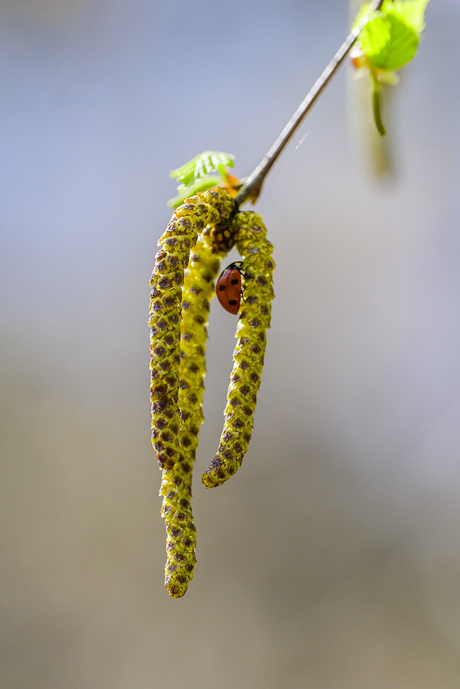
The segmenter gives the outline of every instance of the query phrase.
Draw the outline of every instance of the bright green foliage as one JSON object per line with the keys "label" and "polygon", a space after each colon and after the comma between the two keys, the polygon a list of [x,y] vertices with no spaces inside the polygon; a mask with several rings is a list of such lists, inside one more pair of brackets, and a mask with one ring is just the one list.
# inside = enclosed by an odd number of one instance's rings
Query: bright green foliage
{"label": "bright green foliage", "polygon": [[419,40],[416,32],[397,16],[393,14],[387,14],[387,16],[377,16],[366,24],[360,35],[360,42],[363,51],[372,64],[380,69],[393,71],[399,69],[412,59],[416,52]]}
{"label": "bright green foliage", "polygon": [[178,207],[189,197],[211,188],[217,186],[221,183],[221,178],[214,175],[208,175],[185,188],[186,190],[169,200],[167,206],[173,209]]}
{"label": "bright green foliage", "polygon": [[274,265],[271,255],[273,248],[271,244],[266,238],[266,229],[261,216],[253,212],[240,212],[234,217],[233,224],[236,246],[243,258],[242,268],[244,295],[236,333],[237,343],[233,357],[233,364],[227,396],[227,403],[224,413],[224,425],[218,450],[210,466],[202,476],[202,482],[208,488],[219,486],[234,474],[241,465],[251,439],[254,415],[264,360],[266,341],[266,329],[270,327],[271,309],[271,302],[274,297],[272,282]]}
{"label": "bright green foliage", "polygon": [[368,16],[373,20],[377,16],[385,16],[389,14],[393,14],[397,16],[401,19],[420,36],[421,33],[425,27],[424,16],[426,8],[429,0],[385,0],[382,5],[381,9],[377,12],[371,12],[369,3],[364,3],[361,7],[353,23],[353,27],[357,25],[363,17]]}
{"label": "bright green foliage", "polygon": [[177,189],[179,195],[169,200],[168,205],[173,208],[177,207],[188,197],[217,185],[221,182],[221,178],[209,173],[219,171],[222,177],[225,172],[225,167],[233,167],[233,162],[234,156],[223,152],[209,151],[205,151],[197,156],[187,163],[171,172],[171,177],[177,178],[180,183]]}
{"label": "bright green foliage", "polygon": [[393,2],[385,2],[385,11],[389,14],[393,14],[399,17],[420,36],[425,27],[425,21],[424,19],[426,7],[429,0],[396,0]]}
{"label": "bright green foliage", "polygon": [[363,4],[354,23],[355,27],[364,17],[368,17],[368,21],[362,29],[357,43],[358,51],[354,51],[353,62],[360,71],[368,70],[372,80],[372,109],[375,125],[381,135],[386,134],[381,115],[381,89],[383,83],[397,83],[398,78],[395,72],[412,60],[417,50],[421,33],[425,27],[424,15],[428,0],[385,0],[379,12],[371,12],[368,4]]}
{"label": "bright green foliage", "polygon": [[356,19],[355,24],[368,13],[369,18],[360,35],[359,40],[363,53],[367,57],[371,64],[379,69],[394,71],[399,69],[410,61],[414,56],[418,46],[420,35],[424,27],[424,13],[428,0],[400,0],[396,2],[387,1],[383,3],[380,12],[369,12],[369,5],[363,5]]}
{"label": "bright green foliage", "polygon": [[[233,200],[222,188],[187,199],[186,203],[176,210],[165,232],[159,240],[160,249],[157,254],[151,281],[150,311],[151,385],[152,443],[163,471],[160,494],[163,498],[162,515],[165,519],[167,536],[167,561],[165,571],[165,584],[171,597],[183,596],[193,575],[196,539],[190,502],[192,469],[196,447],[189,441],[192,430],[198,429],[202,418],[201,399],[204,370],[204,346],[201,356],[199,347],[206,335],[206,324],[213,279],[217,273],[219,265],[218,257],[212,255],[206,239],[198,240],[198,249],[192,248],[191,261],[189,270],[190,247],[194,245],[199,232],[228,219],[233,208]],[[183,319],[184,302],[189,301],[192,294],[200,313],[194,307]],[[192,352],[199,357],[195,372],[190,356]],[[193,406],[192,386],[196,387],[196,405]],[[196,348],[192,350],[193,343],[186,333],[191,333],[195,338]],[[193,414],[186,418],[189,407],[193,407]],[[182,404],[185,412],[182,416]]]}
{"label": "bright green foliage", "polygon": [[226,153],[213,151],[205,151],[194,158],[190,161],[179,168],[171,172],[171,177],[175,177],[184,187],[189,185],[213,171],[218,170],[220,166],[226,166],[233,167],[233,162],[234,156]]}

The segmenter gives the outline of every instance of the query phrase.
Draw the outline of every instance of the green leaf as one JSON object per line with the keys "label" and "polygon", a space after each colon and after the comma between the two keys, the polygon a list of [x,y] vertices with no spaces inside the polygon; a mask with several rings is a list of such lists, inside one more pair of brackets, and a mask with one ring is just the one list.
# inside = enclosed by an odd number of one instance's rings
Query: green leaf
{"label": "green leaf", "polygon": [[359,39],[363,52],[373,63],[377,65],[379,60],[382,60],[382,56],[386,50],[391,38],[391,27],[390,23],[384,15],[376,13],[366,24],[360,34]]}
{"label": "green leaf", "polygon": [[395,70],[399,69],[413,58],[416,52],[419,41],[417,33],[395,14],[389,13],[385,16],[377,15],[368,22],[361,33],[360,40],[362,50],[375,67],[386,70]]}
{"label": "green leaf", "polygon": [[429,0],[385,0],[382,5],[380,12],[371,13],[369,3],[362,4],[358,13],[352,25],[352,29],[367,15],[372,16],[385,16],[389,14],[397,15],[402,20],[420,36],[425,27],[424,15]]}
{"label": "green leaf", "polygon": [[425,27],[424,16],[427,4],[429,0],[395,0],[394,2],[390,2],[387,0],[384,4],[383,9],[386,14],[393,14],[405,22],[409,28],[413,29],[416,32],[417,36],[420,36]]}
{"label": "green leaf", "polygon": [[373,82],[372,105],[374,120],[377,129],[381,136],[385,135],[385,129],[381,114],[381,83],[396,83],[398,77],[394,72],[412,60],[417,50],[420,36],[425,27],[424,18],[425,9],[429,0],[384,0],[380,12],[371,12],[369,3],[362,5],[353,25],[354,27],[367,16],[368,20],[359,36],[358,42],[367,61],[363,60],[362,65],[368,68]]}
{"label": "green leaf", "polygon": [[174,209],[181,205],[185,199],[213,187],[218,186],[221,182],[221,178],[213,175],[208,175],[187,186],[183,185],[179,188],[180,192],[177,196],[169,200],[167,206]]}
{"label": "green leaf", "polygon": [[361,33],[359,39],[363,52],[375,67],[385,70],[395,70],[399,69],[413,58],[417,49],[420,35],[425,27],[424,18],[425,9],[429,0],[385,0],[380,12],[370,12],[368,4],[362,5],[353,25],[355,25],[368,14],[369,19]]}
{"label": "green leaf", "polygon": [[223,152],[209,151],[205,151],[197,156],[187,163],[171,172],[170,176],[177,179],[181,184],[178,188],[178,192],[182,193],[188,186],[193,184],[210,173],[217,170],[222,169],[226,166],[233,167],[233,162],[234,156]]}

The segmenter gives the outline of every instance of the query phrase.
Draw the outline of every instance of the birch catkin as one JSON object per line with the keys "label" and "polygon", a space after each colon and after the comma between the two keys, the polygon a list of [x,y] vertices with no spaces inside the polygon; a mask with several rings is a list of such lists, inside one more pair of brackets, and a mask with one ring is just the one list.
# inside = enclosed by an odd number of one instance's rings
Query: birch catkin
{"label": "birch catkin", "polygon": [[[190,506],[191,490],[191,475],[194,456],[182,441],[182,425],[179,395],[181,376],[180,367],[181,346],[182,292],[185,271],[189,262],[190,247],[195,244],[198,233],[207,226],[214,226],[227,220],[233,208],[233,200],[223,189],[209,190],[189,199],[176,210],[165,232],[159,240],[160,249],[157,254],[151,280],[150,311],[150,346],[152,441],[160,466],[163,470],[160,493],[163,497],[162,514],[166,520],[168,558],[165,573],[165,584],[171,596],[178,597],[184,595],[193,573],[195,562],[195,530]],[[189,436],[184,432],[184,439]]]}
{"label": "birch catkin", "polygon": [[210,301],[214,295],[214,282],[219,270],[220,258],[212,253],[211,237],[200,235],[191,252],[182,293],[182,309],[179,389],[178,402],[181,420],[180,440],[184,461],[172,469],[163,471],[160,495],[164,497],[162,513],[165,518],[167,537],[166,546],[168,557],[165,569],[165,584],[171,596],[178,597],[184,594],[192,577],[195,564],[196,533],[191,508],[191,489],[192,469],[198,444],[198,433],[203,419],[202,406],[204,387],[207,329]]}
{"label": "birch catkin", "polygon": [[274,297],[272,282],[274,265],[271,255],[273,249],[272,245],[266,238],[266,229],[260,215],[252,212],[241,212],[236,215],[232,224],[236,246],[243,258],[241,271],[243,278],[243,301],[236,332],[237,342],[233,357],[233,364],[227,396],[227,403],[224,413],[224,425],[218,450],[210,466],[202,476],[202,481],[206,488],[215,487],[223,483],[238,470],[248,448],[252,433],[253,419],[264,360],[266,341],[266,329],[270,327],[271,302]]}
{"label": "birch catkin", "polygon": [[178,441],[179,421],[178,399],[179,377],[181,300],[184,271],[188,264],[190,248],[194,245],[199,231],[209,224],[214,225],[228,217],[233,204],[232,200],[224,190],[219,189],[215,191],[207,191],[189,199],[176,210],[166,230],[158,242],[160,249],[157,253],[150,283],[151,288],[149,321],[151,357],[150,361],[151,381],[150,391],[152,422],[152,442],[161,468],[172,468],[180,459],[181,453]]}
{"label": "birch catkin", "polygon": [[219,270],[221,254],[212,253],[213,246],[211,237],[201,234],[191,252],[189,265],[186,272],[182,298],[182,311],[180,357],[179,404],[181,420],[181,443],[190,460],[194,462],[198,441],[199,428],[204,419],[202,409],[206,364],[205,360],[208,318],[211,299],[215,296],[214,283]]}

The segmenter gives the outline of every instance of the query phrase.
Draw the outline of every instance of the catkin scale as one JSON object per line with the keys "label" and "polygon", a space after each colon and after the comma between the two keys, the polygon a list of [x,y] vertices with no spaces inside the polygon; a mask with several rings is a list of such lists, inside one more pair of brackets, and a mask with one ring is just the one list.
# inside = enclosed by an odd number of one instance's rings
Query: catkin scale
{"label": "catkin scale", "polygon": [[[219,260],[212,252],[211,241],[203,237],[201,245],[190,253],[190,247],[195,245],[198,233],[208,227],[227,222],[234,205],[233,200],[223,189],[209,190],[189,199],[176,210],[165,232],[158,242],[160,249],[157,254],[151,280],[150,314],[151,388],[152,443],[163,471],[160,494],[163,498],[162,515],[165,519],[167,560],[165,570],[165,586],[172,597],[183,597],[193,574],[195,563],[196,532],[191,511],[191,480],[199,427],[202,419],[201,405],[204,371],[204,349],[209,301],[213,291],[213,273],[218,274]],[[206,285],[206,290],[196,283],[200,274]],[[190,270],[186,271],[191,254]],[[189,316],[194,320],[192,328]]]}
{"label": "catkin scale", "polygon": [[243,258],[241,272],[243,276],[244,297],[236,331],[237,342],[233,357],[233,364],[227,396],[227,403],[224,412],[224,425],[217,453],[210,466],[203,474],[202,481],[206,488],[215,487],[223,483],[239,469],[250,442],[252,433],[254,415],[263,366],[266,342],[266,329],[270,327],[271,309],[271,302],[274,297],[272,282],[274,263],[270,256],[274,248],[266,238],[266,229],[261,216],[252,212],[240,212],[233,218],[232,225],[236,246]]}

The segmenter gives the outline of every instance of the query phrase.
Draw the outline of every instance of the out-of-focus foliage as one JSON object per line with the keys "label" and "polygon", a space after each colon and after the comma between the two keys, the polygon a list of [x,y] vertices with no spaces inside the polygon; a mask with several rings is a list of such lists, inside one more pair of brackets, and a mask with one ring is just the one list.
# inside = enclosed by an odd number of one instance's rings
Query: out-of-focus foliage
{"label": "out-of-focus foliage", "polygon": [[400,0],[396,2],[387,0],[383,3],[380,11],[371,11],[368,4],[362,5],[355,20],[354,25],[368,15],[368,20],[361,32],[357,45],[352,54],[352,60],[354,65],[361,74],[369,73],[373,84],[372,97],[372,108],[374,120],[378,132],[382,135],[386,133],[381,114],[381,87],[383,83],[394,84],[398,82],[398,76],[394,73],[412,60],[417,51],[421,33],[425,27],[424,15],[428,0]]}
{"label": "out-of-focus foliage", "polygon": [[404,0],[397,2],[387,1],[382,4],[381,12],[370,12],[368,4],[363,5],[356,19],[356,23],[368,14],[369,18],[360,35],[359,42],[363,53],[369,61],[371,65],[383,70],[397,70],[413,59],[417,49],[421,33],[425,27],[424,14],[428,0]]}

